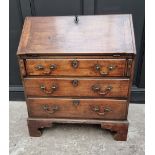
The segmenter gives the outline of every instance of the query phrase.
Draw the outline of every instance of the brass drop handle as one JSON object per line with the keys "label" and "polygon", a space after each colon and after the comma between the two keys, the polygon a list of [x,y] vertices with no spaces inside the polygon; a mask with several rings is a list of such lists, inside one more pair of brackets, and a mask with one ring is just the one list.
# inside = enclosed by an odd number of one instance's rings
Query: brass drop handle
{"label": "brass drop handle", "polygon": [[112,86],[108,86],[104,91],[99,92],[100,95],[105,95],[109,93],[112,89]]}
{"label": "brass drop handle", "polygon": [[111,71],[115,69],[116,67],[116,65],[109,65],[107,68],[107,72],[102,72],[101,69],[101,65],[97,64],[95,64],[95,67],[96,71],[99,71],[100,75],[105,76],[109,74],[110,72]]}
{"label": "brass drop handle", "polygon": [[100,72],[101,75],[104,76],[108,75],[110,73],[108,72]]}
{"label": "brass drop handle", "polygon": [[47,104],[43,105],[42,107],[44,111],[50,113],[48,114],[52,114],[59,110],[59,106],[55,105],[52,105],[51,107]]}
{"label": "brass drop handle", "polygon": [[[49,70],[47,71],[42,72],[45,74],[50,74],[51,72],[52,71],[56,69],[57,67],[57,65],[56,64],[52,64],[49,66]],[[38,70],[44,70],[46,68],[42,65],[40,64],[35,67],[37,71]]]}
{"label": "brass drop handle", "polygon": [[34,67],[36,68],[34,69],[39,70],[43,70],[44,68],[44,66],[40,64]]}
{"label": "brass drop handle", "polygon": [[78,60],[74,59],[73,61],[72,59],[71,65],[74,69],[78,68],[79,62]]}
{"label": "brass drop handle", "polygon": [[51,64],[50,66],[50,70],[55,70],[57,67],[57,65],[55,64]]}
{"label": "brass drop handle", "polygon": [[54,90],[55,92],[58,88],[59,87],[55,84],[53,84],[51,88],[51,90],[47,90],[45,86],[46,85],[41,85],[40,87],[41,91],[42,91],[47,94],[51,94],[54,93]]}
{"label": "brass drop handle", "polygon": [[[90,109],[95,112],[99,115],[102,115],[103,116],[107,113],[112,111],[109,107],[105,107],[101,108],[98,106],[90,106]],[[102,109],[103,109],[103,110],[102,111]]]}
{"label": "brass drop handle", "polygon": [[98,93],[100,95],[105,95],[109,93],[112,89],[113,87],[110,85],[105,88],[106,89],[102,91],[99,85],[93,85],[92,88],[93,91]]}

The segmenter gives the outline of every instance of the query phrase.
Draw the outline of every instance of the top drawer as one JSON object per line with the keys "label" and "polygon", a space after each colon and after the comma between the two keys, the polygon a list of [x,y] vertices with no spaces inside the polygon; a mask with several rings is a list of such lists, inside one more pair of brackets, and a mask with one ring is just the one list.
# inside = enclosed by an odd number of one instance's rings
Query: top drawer
{"label": "top drawer", "polygon": [[26,59],[26,66],[27,74],[30,75],[44,75],[63,76],[113,76],[117,77],[116,76],[120,77],[121,76],[125,76],[126,64],[126,60],[124,59]]}

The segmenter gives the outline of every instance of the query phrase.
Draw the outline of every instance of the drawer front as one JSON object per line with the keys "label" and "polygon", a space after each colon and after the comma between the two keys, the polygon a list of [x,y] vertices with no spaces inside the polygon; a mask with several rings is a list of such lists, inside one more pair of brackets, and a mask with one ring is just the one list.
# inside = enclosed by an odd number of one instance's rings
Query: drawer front
{"label": "drawer front", "polygon": [[24,80],[25,90],[27,95],[30,96],[78,96],[101,97],[127,97],[128,95],[129,80],[127,79],[94,79],[88,78],[90,79],[80,78],[75,78],[77,79],[71,78],[25,78]]}
{"label": "drawer front", "polygon": [[126,68],[126,60],[124,59],[27,59],[26,62],[26,66],[27,74],[30,75],[41,75],[66,76],[124,76]]}
{"label": "drawer front", "polygon": [[32,98],[28,98],[27,102],[28,104],[29,116],[32,117],[42,117],[49,118],[53,117],[58,118],[70,118],[68,117],[75,118],[89,118],[108,119],[125,119],[126,115],[127,101],[125,100],[120,100],[100,99],[78,99],[54,98],[46,99],[48,98],[38,98],[36,99]]}

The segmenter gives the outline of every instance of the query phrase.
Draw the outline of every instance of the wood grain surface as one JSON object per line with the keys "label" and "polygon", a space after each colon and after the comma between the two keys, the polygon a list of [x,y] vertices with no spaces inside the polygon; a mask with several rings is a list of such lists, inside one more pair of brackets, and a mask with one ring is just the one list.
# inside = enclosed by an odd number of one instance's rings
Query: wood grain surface
{"label": "wood grain surface", "polygon": [[[25,78],[24,81],[25,90],[27,95],[30,96],[39,96],[37,97],[44,96],[71,96],[69,97],[75,96],[84,97],[82,96],[89,97],[127,97],[128,95],[129,79],[100,79],[88,78],[90,79],[84,78]],[[95,85],[97,85],[101,89],[101,92],[104,92],[108,86],[112,86],[112,89],[105,95],[100,95],[99,93],[100,91],[96,92],[93,91],[91,87]],[[56,85],[57,87],[57,89],[52,93],[47,93],[43,91],[40,87],[42,86],[40,85],[44,85],[46,90],[49,92],[52,91],[52,86]],[[73,85],[73,81],[76,80],[78,81],[78,85],[76,86]]]}
{"label": "wood grain surface", "polygon": [[[27,74],[30,75],[46,75],[65,76],[101,76],[105,77],[106,76],[124,76],[126,68],[126,60],[124,59],[27,59],[26,62],[26,66]],[[51,66],[54,65],[57,67],[54,70],[50,69],[50,65]],[[39,69],[35,68],[39,65],[40,65],[44,68],[43,69]],[[75,69],[73,65],[75,61],[77,63],[77,67]],[[101,67],[100,68],[98,71],[96,68],[97,65]],[[107,73],[107,75],[102,75],[102,73]],[[110,66],[114,68],[110,70]]]}
{"label": "wood grain surface", "polygon": [[107,129],[114,132],[114,139],[124,141],[127,139],[128,127],[127,115],[132,82],[133,80],[135,56],[136,54],[132,17],[130,14],[125,14],[121,15],[106,15],[84,16],[79,16],[79,23],[74,23],[74,16],[31,17],[27,17],[25,20],[21,37],[17,53],[18,57],[22,80],[24,87],[25,94],[28,111],[28,125],[30,136],[41,136],[41,129],[45,127],[51,127],[55,123],[79,123],[100,124],[102,128]]}
{"label": "wood grain surface", "polygon": [[74,16],[40,17],[28,17],[26,18],[18,50],[17,55],[27,54],[54,54],[58,55],[75,54],[86,54],[90,55],[91,53],[95,54],[118,53],[135,53],[135,49],[133,37],[132,26],[131,15],[123,14],[125,15],[106,15],[84,16],[79,16],[79,22],[77,25],[74,21]]}
{"label": "wood grain surface", "polygon": [[[125,119],[125,110],[127,105],[127,101],[125,100],[102,99],[75,99],[57,98],[28,98],[27,103],[28,101],[29,116],[34,118],[35,117],[39,118],[37,117],[53,118],[51,117],[60,118],[89,118],[110,119],[115,119],[113,120],[120,119]],[[56,106],[59,108],[55,111],[52,111],[52,106]],[[94,107],[99,108],[99,111],[93,111],[92,108],[96,108]],[[49,109],[48,110],[44,110],[43,106],[48,106]],[[104,110],[108,108],[111,111],[106,111]],[[77,100],[78,102],[78,104],[74,104],[76,103]]]}

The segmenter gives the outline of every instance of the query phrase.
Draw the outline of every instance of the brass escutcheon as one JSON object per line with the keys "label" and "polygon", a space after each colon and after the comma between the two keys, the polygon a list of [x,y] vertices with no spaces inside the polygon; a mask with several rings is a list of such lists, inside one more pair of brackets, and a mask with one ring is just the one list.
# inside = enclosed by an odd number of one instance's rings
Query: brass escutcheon
{"label": "brass escutcheon", "polygon": [[73,80],[72,83],[73,86],[76,87],[78,86],[78,80]]}
{"label": "brass escutcheon", "polygon": [[73,100],[73,104],[74,106],[78,106],[80,103],[80,101],[78,100]]}
{"label": "brass escutcheon", "polygon": [[78,60],[74,59],[71,64],[73,68],[76,68],[74,69],[78,68],[79,62]]}

